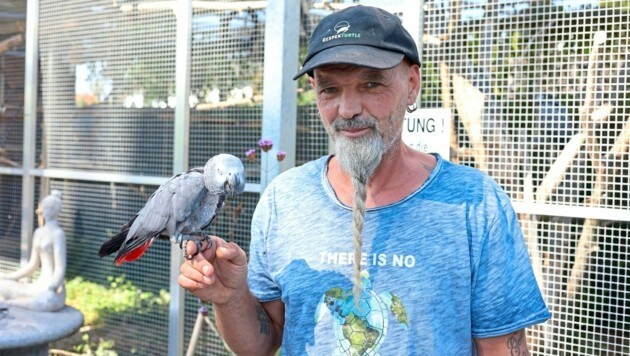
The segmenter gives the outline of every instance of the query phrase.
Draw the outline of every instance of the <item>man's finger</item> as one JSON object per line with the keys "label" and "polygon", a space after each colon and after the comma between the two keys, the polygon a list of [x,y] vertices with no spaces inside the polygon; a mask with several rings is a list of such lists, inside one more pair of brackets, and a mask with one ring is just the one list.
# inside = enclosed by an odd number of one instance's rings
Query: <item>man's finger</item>
{"label": "man's finger", "polygon": [[212,284],[215,280],[214,271],[213,267],[209,264],[201,265],[200,269],[196,266],[200,266],[200,263],[195,266],[189,263],[183,263],[180,267],[180,273],[187,278],[199,283],[202,283],[207,285]]}
{"label": "man's finger", "polygon": [[193,292],[199,289],[207,287],[207,285],[194,280],[189,278],[182,274],[181,273],[178,277],[178,284],[183,288],[192,292]]}
{"label": "man's finger", "polygon": [[247,264],[247,257],[244,251],[240,247],[239,245],[233,242],[228,243],[224,241],[220,241],[216,249],[216,256],[221,259],[228,260],[237,265],[242,266]]}

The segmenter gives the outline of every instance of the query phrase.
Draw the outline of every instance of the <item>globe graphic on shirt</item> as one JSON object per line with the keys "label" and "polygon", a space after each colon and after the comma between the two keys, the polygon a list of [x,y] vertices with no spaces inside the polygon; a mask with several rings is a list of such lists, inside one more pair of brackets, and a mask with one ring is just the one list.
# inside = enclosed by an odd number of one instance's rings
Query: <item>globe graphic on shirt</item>
{"label": "globe graphic on shirt", "polygon": [[393,316],[395,321],[406,330],[408,326],[408,319],[406,311],[402,302],[397,296],[390,292],[383,292],[378,294],[372,290],[371,282],[367,271],[361,271],[362,285],[358,303],[356,304],[351,290],[346,291],[339,288],[330,288],[322,297],[316,311],[316,322],[320,322],[328,312],[333,316],[333,330],[337,339],[338,355],[376,355],[387,334],[390,312]]}

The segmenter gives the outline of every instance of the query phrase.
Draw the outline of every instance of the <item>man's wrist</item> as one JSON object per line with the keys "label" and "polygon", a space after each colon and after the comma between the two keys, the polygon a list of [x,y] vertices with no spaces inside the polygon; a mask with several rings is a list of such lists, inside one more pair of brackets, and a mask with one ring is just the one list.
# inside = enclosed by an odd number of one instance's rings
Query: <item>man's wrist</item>
{"label": "man's wrist", "polygon": [[237,291],[232,294],[231,296],[224,300],[211,302],[214,308],[221,308],[227,310],[237,310],[247,305],[254,299],[249,290],[246,284],[245,288],[241,288]]}

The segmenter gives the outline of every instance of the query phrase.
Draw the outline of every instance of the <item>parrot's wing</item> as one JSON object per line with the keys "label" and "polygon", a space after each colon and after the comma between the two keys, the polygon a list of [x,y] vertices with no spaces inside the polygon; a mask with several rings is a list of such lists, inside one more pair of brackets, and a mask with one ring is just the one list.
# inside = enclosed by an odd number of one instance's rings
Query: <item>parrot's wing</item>
{"label": "parrot's wing", "polygon": [[203,196],[205,192],[205,188],[203,182],[203,174],[196,170],[190,170],[185,173],[175,176],[160,186],[147,202],[145,206],[139,213],[129,232],[127,239],[133,238],[135,236],[153,236],[164,233],[169,236],[175,233],[176,223],[182,221],[188,217],[193,209],[198,205],[199,201]]}
{"label": "parrot's wing", "polygon": [[198,208],[201,201],[207,193],[207,190],[204,185],[203,170],[197,169],[193,169],[184,174],[176,180],[167,185],[167,188],[172,195],[172,201],[171,203],[174,221],[175,223],[183,221],[189,217],[194,210]]}
{"label": "parrot's wing", "polygon": [[[166,235],[170,236],[174,234],[177,222],[185,219],[199,202],[206,190],[203,183],[203,175],[197,170],[189,170],[188,172],[175,176],[160,186],[148,200],[146,204],[135,217],[124,242],[117,255],[116,260],[131,261],[140,257],[151,243],[154,237],[161,235]],[[122,258],[128,254],[132,255],[127,258]]]}

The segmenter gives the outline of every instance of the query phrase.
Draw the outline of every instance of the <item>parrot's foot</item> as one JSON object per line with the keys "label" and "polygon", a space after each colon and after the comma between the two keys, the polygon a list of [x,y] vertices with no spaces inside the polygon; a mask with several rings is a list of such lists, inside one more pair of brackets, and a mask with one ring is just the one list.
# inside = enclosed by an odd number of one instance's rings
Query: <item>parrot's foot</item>
{"label": "parrot's foot", "polygon": [[[194,258],[198,254],[208,249],[212,246],[212,240],[209,235],[202,234],[196,235],[186,235],[182,234],[178,236],[177,235],[177,239],[183,252],[185,259],[190,260]],[[196,250],[193,254],[188,254],[186,246],[188,241],[193,241],[196,246]],[[206,248],[203,248],[203,241],[207,242]]]}

